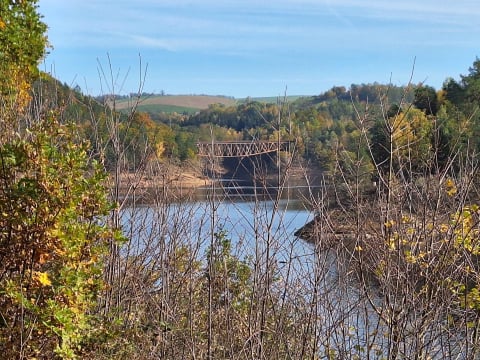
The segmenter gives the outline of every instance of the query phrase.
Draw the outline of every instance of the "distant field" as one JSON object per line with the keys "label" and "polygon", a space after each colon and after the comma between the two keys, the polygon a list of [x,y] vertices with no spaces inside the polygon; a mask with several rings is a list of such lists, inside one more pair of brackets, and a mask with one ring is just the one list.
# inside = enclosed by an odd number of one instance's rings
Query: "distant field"
{"label": "distant field", "polygon": [[[153,113],[158,113],[162,112],[167,113],[182,113],[193,114],[199,111],[207,108],[212,104],[222,104],[226,106],[231,106],[249,101],[256,101],[266,103],[276,103],[278,100],[283,101],[284,97],[256,97],[237,99],[219,96],[195,95],[155,95],[141,98],[136,110]],[[131,108],[133,104],[132,99],[121,99],[116,101],[116,108],[119,110],[125,110]],[[287,101],[292,102],[304,96],[287,96]]]}
{"label": "distant field", "polygon": [[[177,112],[181,113],[186,112],[190,113],[205,109],[210,105],[219,103],[228,106],[236,104],[236,100],[231,98],[216,96],[194,95],[167,95],[165,96],[153,96],[140,99],[138,106],[138,110],[153,112],[157,111],[160,112]],[[132,100],[128,99],[123,100],[118,100],[116,105],[119,110],[131,108],[132,104]]]}
{"label": "distant field", "polygon": [[[276,97],[255,97],[249,98],[237,99],[238,103],[244,103],[248,100],[256,101],[266,103],[277,103],[277,101],[283,101],[285,100],[283,96],[280,96]],[[304,97],[306,96],[300,95],[293,95],[291,96],[286,96],[286,100],[289,102],[292,102],[300,98]]]}
{"label": "distant field", "polygon": [[[171,105],[157,104],[142,104],[137,107],[137,111],[152,113],[163,113],[194,114],[202,109],[188,107]],[[124,108],[120,110],[125,110],[129,108]]]}

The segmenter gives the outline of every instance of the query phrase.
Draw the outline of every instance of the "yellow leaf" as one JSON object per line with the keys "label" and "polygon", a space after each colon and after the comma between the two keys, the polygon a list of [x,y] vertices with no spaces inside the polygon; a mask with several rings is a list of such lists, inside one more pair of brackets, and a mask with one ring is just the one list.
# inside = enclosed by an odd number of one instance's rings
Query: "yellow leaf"
{"label": "yellow leaf", "polygon": [[395,225],[395,221],[394,220],[390,220],[384,223],[386,229],[393,227]]}
{"label": "yellow leaf", "polygon": [[445,185],[446,191],[448,196],[453,196],[457,193],[457,189],[455,183],[452,179],[450,179],[450,178],[446,180]]}
{"label": "yellow leaf", "polygon": [[440,227],[440,232],[443,233],[447,233],[449,229],[449,226],[446,224],[441,224]]}
{"label": "yellow leaf", "polygon": [[38,282],[43,286],[51,286],[51,282],[47,273],[45,272],[35,272],[35,277]]}
{"label": "yellow leaf", "polygon": [[388,244],[389,249],[393,251],[396,250],[396,246],[395,241],[394,239],[389,239]]}

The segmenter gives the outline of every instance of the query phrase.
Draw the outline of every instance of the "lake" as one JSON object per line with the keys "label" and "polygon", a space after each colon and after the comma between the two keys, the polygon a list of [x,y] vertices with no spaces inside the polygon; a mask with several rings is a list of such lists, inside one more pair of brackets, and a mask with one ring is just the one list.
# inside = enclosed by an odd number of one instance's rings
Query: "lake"
{"label": "lake", "polygon": [[[248,186],[217,186],[196,189],[188,198],[166,204],[162,203],[136,206],[125,209],[123,217],[124,232],[130,237],[144,242],[140,237],[151,237],[153,229],[147,230],[146,224],[168,224],[168,234],[183,234],[183,238],[199,245],[199,252],[202,253],[209,246],[212,234],[222,231],[231,242],[233,253],[241,259],[250,257],[267,245],[270,249],[270,255],[280,264],[291,263],[291,259],[301,259],[302,268],[311,262],[304,259],[312,256],[313,249],[312,245],[294,236],[294,232],[313,219],[313,211],[309,210],[308,198],[310,189],[305,186],[292,186],[284,188],[280,194],[277,188],[264,188]],[[158,228],[156,232],[163,233],[167,230]]]}

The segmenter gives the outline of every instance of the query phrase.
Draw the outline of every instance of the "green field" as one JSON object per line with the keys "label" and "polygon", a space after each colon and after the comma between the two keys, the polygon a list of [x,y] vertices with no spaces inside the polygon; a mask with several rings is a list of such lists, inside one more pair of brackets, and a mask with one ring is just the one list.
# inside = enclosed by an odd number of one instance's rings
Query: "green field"
{"label": "green field", "polygon": [[[140,98],[137,108],[140,111],[144,111],[152,113],[161,113],[159,112],[171,113],[175,112],[180,113],[193,113],[208,108],[209,105],[216,104],[222,104],[226,106],[236,105],[236,99],[219,96],[195,95],[171,95],[159,96],[151,96]],[[135,102],[131,99],[122,99],[116,101],[116,108],[119,110],[130,109]]]}
{"label": "green field", "polygon": [[[244,103],[248,101],[256,101],[264,103],[277,103],[278,101],[283,102],[285,98],[284,96],[273,96],[271,97],[253,97],[238,99],[238,103]],[[291,96],[287,96],[286,95],[286,99],[288,102],[292,102],[300,98],[305,97],[306,96],[300,95],[293,95]]]}
{"label": "green field", "polygon": [[[137,108],[138,111],[150,113],[166,113],[191,114],[195,114],[202,109],[188,107],[163,104],[146,104],[144,105],[139,105]],[[128,110],[125,107],[122,111]]]}
{"label": "green field", "polygon": [[[256,101],[264,103],[276,103],[279,101],[284,101],[284,97],[252,97],[237,99],[220,96],[196,95],[164,95],[166,96],[154,95],[140,98],[138,103],[137,110],[150,113],[166,113],[193,114],[207,108],[213,104],[222,104],[226,106],[231,106],[244,103],[248,101]],[[135,102],[131,99],[120,99],[116,101],[116,108],[122,111],[130,109]],[[304,96],[287,96],[286,99],[288,102],[292,102]]]}

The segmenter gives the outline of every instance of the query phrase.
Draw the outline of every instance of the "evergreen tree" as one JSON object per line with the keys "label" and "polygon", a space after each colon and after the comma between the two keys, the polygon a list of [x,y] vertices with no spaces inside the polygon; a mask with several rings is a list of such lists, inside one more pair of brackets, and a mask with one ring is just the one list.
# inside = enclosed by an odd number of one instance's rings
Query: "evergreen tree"
{"label": "evergreen tree", "polygon": [[434,88],[430,86],[423,86],[423,85],[416,88],[414,92],[414,100],[413,102],[414,106],[423,111],[428,115],[436,115],[438,110],[439,106],[438,100],[436,92]]}

